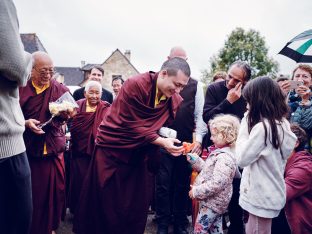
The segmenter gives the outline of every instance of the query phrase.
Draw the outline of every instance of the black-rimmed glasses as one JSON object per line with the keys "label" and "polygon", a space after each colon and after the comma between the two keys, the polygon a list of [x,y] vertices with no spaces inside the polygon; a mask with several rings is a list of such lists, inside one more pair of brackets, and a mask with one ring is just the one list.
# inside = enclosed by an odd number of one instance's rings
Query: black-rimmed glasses
{"label": "black-rimmed glasses", "polygon": [[53,76],[53,75],[55,72],[54,68],[44,68],[38,69],[35,67],[33,67],[34,70],[38,73],[39,73],[40,76],[44,76],[49,75]]}

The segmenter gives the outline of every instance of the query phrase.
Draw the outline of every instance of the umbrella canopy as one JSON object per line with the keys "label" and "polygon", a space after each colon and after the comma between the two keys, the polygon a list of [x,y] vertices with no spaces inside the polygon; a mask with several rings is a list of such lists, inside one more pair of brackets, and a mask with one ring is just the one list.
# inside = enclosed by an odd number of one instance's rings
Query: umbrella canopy
{"label": "umbrella canopy", "polygon": [[298,63],[312,63],[312,29],[304,32],[298,35],[286,44],[286,46],[278,53],[284,55],[292,59]]}

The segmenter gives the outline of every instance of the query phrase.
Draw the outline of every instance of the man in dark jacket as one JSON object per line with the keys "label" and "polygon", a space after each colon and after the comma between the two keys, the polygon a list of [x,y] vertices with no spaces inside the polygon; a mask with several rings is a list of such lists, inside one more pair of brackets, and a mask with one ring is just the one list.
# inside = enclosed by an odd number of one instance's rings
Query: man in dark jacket
{"label": "man in dark jacket", "polygon": [[[88,80],[93,80],[97,81],[101,83],[102,80],[104,75],[104,69],[100,66],[99,66],[96,65],[91,68],[90,73],[88,77]],[[113,100],[113,96],[112,93],[107,90],[103,88],[102,89],[102,93],[101,100],[108,102],[111,104]],[[84,93],[85,87],[83,87],[81,88],[76,90],[73,94],[74,99],[77,101],[81,99],[85,98]]]}
{"label": "man in dark jacket", "polygon": [[[217,114],[231,114],[236,116],[242,120],[244,114],[246,110],[246,102],[241,95],[242,89],[247,82],[250,78],[251,74],[251,69],[247,63],[242,61],[235,61],[229,68],[227,75],[226,80],[209,85],[206,92],[205,102],[203,112],[203,120],[207,123]],[[233,185],[233,193],[231,201],[228,208],[229,214],[230,223],[228,234],[240,234],[244,233],[244,227],[242,219],[243,212],[238,203],[240,182],[240,178],[234,178]],[[211,145],[210,134],[207,134],[206,140],[205,145],[207,146]]]}

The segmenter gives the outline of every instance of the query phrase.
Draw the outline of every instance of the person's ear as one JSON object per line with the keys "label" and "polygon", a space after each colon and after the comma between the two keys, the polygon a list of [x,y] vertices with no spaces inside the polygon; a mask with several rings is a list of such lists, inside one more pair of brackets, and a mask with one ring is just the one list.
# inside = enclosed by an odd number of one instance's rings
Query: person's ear
{"label": "person's ear", "polygon": [[295,149],[300,145],[300,144],[299,140],[296,140]]}
{"label": "person's ear", "polygon": [[162,78],[166,77],[168,74],[167,70],[162,70],[161,73]]}
{"label": "person's ear", "polygon": [[86,91],[84,91],[84,97],[87,98]]}

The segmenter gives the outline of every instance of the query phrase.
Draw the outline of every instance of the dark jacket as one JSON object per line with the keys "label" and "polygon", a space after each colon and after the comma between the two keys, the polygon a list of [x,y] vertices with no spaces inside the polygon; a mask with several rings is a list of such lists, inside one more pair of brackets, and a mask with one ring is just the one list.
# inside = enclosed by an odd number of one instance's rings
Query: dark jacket
{"label": "dark jacket", "polygon": [[180,94],[183,99],[183,101],[179,107],[175,119],[169,127],[177,131],[177,138],[181,141],[193,142],[192,135],[195,128],[194,114],[195,106],[195,98],[197,90],[197,83],[198,83],[195,79],[191,78],[190,78],[188,83],[186,87],[182,90]]}
{"label": "dark jacket", "polygon": [[[288,104],[290,108],[290,122],[292,123],[296,123],[302,128],[305,130],[308,136],[308,143],[306,147],[311,153],[312,151],[312,104],[304,106],[300,105],[300,103],[302,100],[300,96],[294,92],[290,92]],[[310,102],[312,102],[312,97],[309,98]]]}
{"label": "dark jacket", "polygon": [[242,119],[246,110],[246,101],[241,97],[235,102],[232,104],[228,102],[226,98],[229,90],[227,89],[225,81],[221,81],[223,82],[218,82],[210,84],[208,87],[206,92],[204,108],[203,113],[203,119],[206,123],[216,115],[221,113],[224,114],[231,114],[236,116],[240,119]]}
{"label": "dark jacket", "polygon": [[[203,119],[205,123],[206,123],[216,115],[219,114],[231,114],[236,116],[240,119],[242,119],[246,110],[247,105],[245,101],[242,96],[235,102],[232,105],[226,98],[229,90],[226,86],[225,80],[221,82],[218,82],[210,84],[207,89],[205,98],[205,102],[203,110]],[[208,130],[208,134],[205,137],[204,142],[204,147],[212,145],[210,138],[210,133]]]}
{"label": "dark jacket", "polygon": [[[112,93],[107,90],[103,88],[102,89],[102,93],[101,100],[108,102],[111,104],[113,101],[113,97]],[[81,88],[76,90],[73,94],[74,99],[77,101],[81,99],[85,98],[84,95],[85,86]]]}

